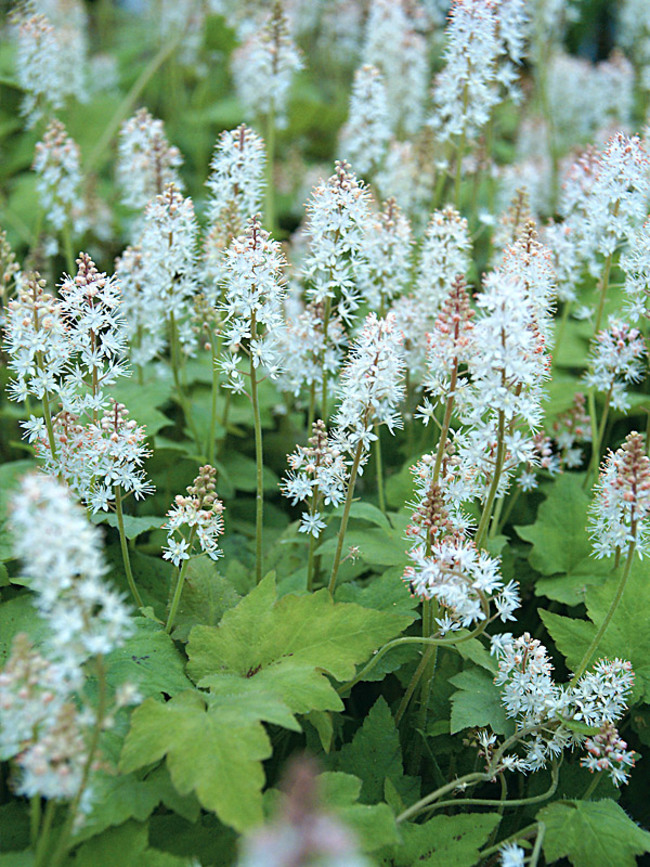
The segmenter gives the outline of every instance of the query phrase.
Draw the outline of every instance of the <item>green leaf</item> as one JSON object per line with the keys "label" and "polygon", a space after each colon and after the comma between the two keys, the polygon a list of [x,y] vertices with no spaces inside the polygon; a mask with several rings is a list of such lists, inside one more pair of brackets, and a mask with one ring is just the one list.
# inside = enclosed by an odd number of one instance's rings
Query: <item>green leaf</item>
{"label": "green leaf", "polygon": [[271,755],[271,744],[261,723],[259,707],[252,711],[245,702],[229,699],[206,704],[203,697],[196,691],[187,691],[163,704],[149,698],[134,711],[122,754],[120,766],[125,773],[158,761],[165,756],[173,784],[180,794],[195,793],[203,807],[216,813],[223,822],[241,832],[262,821],[262,788],[264,784],[264,774],[261,763]]}
{"label": "green leaf", "polygon": [[145,426],[147,436],[153,436],[161,429],[174,423],[157,408],[163,406],[171,400],[173,385],[171,375],[166,379],[158,379],[148,380],[142,385],[138,383],[137,378],[133,376],[128,379],[122,378],[112,387],[112,396],[119,402],[123,403],[129,412],[131,418],[135,419],[139,424]]}
{"label": "green leaf", "polygon": [[353,775],[337,772],[326,772],[318,776],[319,786],[323,803],[331,809],[356,835],[363,851],[372,852],[384,846],[392,845],[400,841],[393,812],[387,804],[367,805],[357,803],[362,785],[362,781]]}
{"label": "green leaf", "polygon": [[83,844],[75,854],[74,867],[115,867],[118,858],[120,867],[172,867],[190,867],[192,862],[190,858],[179,856],[149,848],[148,843],[148,830],[146,825],[141,825],[134,822],[128,822],[116,828],[113,828]]}
{"label": "green leaf", "polygon": [[0,854],[0,867],[31,867],[34,863],[34,853],[32,849],[21,852],[11,852]]}
{"label": "green leaf", "polygon": [[184,673],[184,660],[171,639],[156,622],[142,617],[134,618],[135,632],[121,647],[113,651],[106,657],[107,681],[114,686],[127,682],[133,683],[144,696],[174,695],[191,687],[191,683]]}
{"label": "green leaf", "polygon": [[480,849],[487,841],[490,835],[499,822],[501,817],[493,813],[453,815],[454,817],[439,815],[421,825],[403,823],[400,827],[404,844],[395,850],[390,862],[395,867],[411,867],[416,864],[421,867],[473,867],[480,859]]}
{"label": "green leaf", "polygon": [[40,618],[33,605],[34,596],[30,593],[22,593],[22,594],[0,605],[0,668],[2,668],[10,655],[14,637],[21,632],[26,633],[34,644],[38,645],[51,633],[51,629],[47,622]]}
{"label": "green leaf", "polygon": [[214,561],[206,557],[199,557],[191,560],[187,568],[181,601],[176,618],[176,625],[173,638],[186,641],[192,627],[199,624],[216,626],[226,611],[234,607],[241,598],[230,582],[219,570]]}
{"label": "green leaf", "polygon": [[576,606],[583,601],[583,587],[604,580],[602,576],[608,571],[608,567],[591,556],[592,547],[587,533],[588,511],[591,496],[583,488],[584,475],[580,474],[565,474],[554,481],[545,500],[539,508],[535,524],[515,527],[520,537],[534,546],[528,560],[534,569],[546,576],[562,573],[571,577],[571,583],[560,581],[541,585],[538,592],[562,597],[559,601]]}
{"label": "green leaf", "polygon": [[[592,665],[599,658],[622,658],[631,661],[635,674],[634,695],[650,703],[650,589],[647,562],[635,558],[622,598],[592,659]],[[569,618],[546,611],[540,611],[540,616],[560,650],[566,658],[569,669],[575,670],[580,663],[594,636],[598,627],[603,621],[618,587],[620,570],[601,587],[588,588],[586,596],[587,612],[591,622]]]}
{"label": "green leaf", "polygon": [[256,682],[258,688],[278,694],[294,712],[305,713],[312,710],[341,710],[342,704],[326,675],[341,681],[352,679],[357,664],[365,661],[374,650],[400,632],[412,620],[412,616],[376,611],[353,604],[334,603],[326,589],[307,595],[287,595],[277,600],[274,576],[268,576],[234,608],[226,612],[218,627],[197,626],[191,631],[187,651],[189,660],[188,673],[198,684],[215,686],[218,675],[232,674]]}
{"label": "green leaf", "polygon": [[[391,531],[391,524],[385,514],[375,506],[369,503],[358,501],[352,503],[350,510],[350,518],[357,519],[361,519],[387,530]],[[341,517],[345,508],[341,505],[331,512],[331,516]]]}
{"label": "green leaf", "polygon": [[[165,523],[166,518],[155,516],[136,516],[124,515],[124,528],[125,534],[128,539],[135,539],[143,533],[155,529],[159,529]],[[105,523],[112,527],[117,528],[118,524],[117,514],[112,513],[100,513],[92,516],[91,520],[95,524],[100,524]]]}
{"label": "green leaf", "polygon": [[372,803],[383,800],[385,778],[397,780],[403,776],[402,754],[399,736],[391,712],[385,699],[380,696],[366,717],[363,724],[356,733],[351,743],[344,745],[338,753],[332,757],[334,767],[356,775],[362,780],[361,800],[367,803]]}
{"label": "green leaf", "polygon": [[641,829],[629,818],[621,807],[612,800],[595,801],[560,801],[543,808],[537,815],[538,820],[544,822],[546,829],[543,846],[547,862],[553,862],[566,856],[574,867],[635,867],[636,856],[650,852],[650,833]]}
{"label": "green leaf", "polygon": [[460,688],[451,697],[452,706],[451,721],[451,735],[465,728],[477,726],[490,726],[495,733],[502,734],[512,731],[512,723],[508,723],[498,687],[494,685],[493,676],[482,668],[472,667],[451,678],[450,683]]}
{"label": "green leaf", "polygon": [[[228,477],[236,490],[252,492],[256,491],[257,483],[257,466],[255,460],[237,452],[228,452],[223,461]],[[264,490],[277,491],[279,480],[278,476],[269,468],[265,466],[263,470],[263,484]]]}
{"label": "green leaf", "polygon": [[110,827],[120,825],[130,819],[134,819],[144,823],[162,798],[150,780],[140,780],[133,774],[117,774],[113,776],[106,774],[97,774],[93,780],[93,798],[91,811],[84,819],[84,823],[75,836],[75,842],[79,843],[101,833]]}
{"label": "green leaf", "polygon": [[18,486],[20,480],[23,476],[37,467],[36,463],[31,460],[20,460],[0,465],[0,561],[6,561],[13,557],[12,540],[6,524],[9,503],[14,492]]}

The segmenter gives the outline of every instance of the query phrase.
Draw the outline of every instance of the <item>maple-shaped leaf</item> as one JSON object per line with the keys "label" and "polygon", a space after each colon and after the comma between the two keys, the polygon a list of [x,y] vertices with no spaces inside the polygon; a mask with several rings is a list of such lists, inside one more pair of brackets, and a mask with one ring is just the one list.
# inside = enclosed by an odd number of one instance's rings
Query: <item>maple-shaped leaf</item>
{"label": "maple-shaped leaf", "polygon": [[546,860],[550,863],[566,856],[574,867],[635,867],[637,855],[650,852],[650,833],[641,829],[614,801],[607,799],[598,801],[558,801],[542,809],[536,817],[546,826],[543,846]]}
{"label": "maple-shaped leaf", "polygon": [[401,632],[413,619],[411,615],[374,610],[350,603],[334,603],[326,589],[307,595],[288,595],[277,599],[274,577],[270,575],[233,609],[227,611],[218,627],[198,626],[191,631],[187,651],[189,659],[188,674],[201,686],[216,688],[221,677],[228,676],[255,682],[256,688],[279,696],[293,712],[306,713],[312,710],[342,710],[343,704],[326,675],[345,682],[353,677],[357,665],[365,661],[373,651]]}
{"label": "maple-shaped leaf", "polygon": [[262,821],[262,788],[264,784],[264,774],[261,762],[271,755],[271,745],[261,720],[296,729],[297,724],[285,706],[274,696],[266,696],[258,692],[239,695],[225,688],[218,695],[206,696],[194,690],[183,692],[165,704],[149,698],[134,711],[120,761],[120,772],[126,773],[156,762],[165,756],[173,785],[182,796],[193,791],[204,808],[215,812],[223,822],[241,831]]}

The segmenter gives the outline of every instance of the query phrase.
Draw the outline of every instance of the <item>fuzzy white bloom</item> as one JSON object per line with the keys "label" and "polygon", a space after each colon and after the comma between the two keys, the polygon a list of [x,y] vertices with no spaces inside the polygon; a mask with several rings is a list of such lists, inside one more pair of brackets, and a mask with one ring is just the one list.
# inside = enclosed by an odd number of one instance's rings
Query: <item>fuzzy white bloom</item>
{"label": "fuzzy white bloom", "polygon": [[218,139],[210,165],[211,173],[206,184],[211,195],[208,205],[208,216],[210,223],[214,224],[229,214],[229,210],[233,205],[242,224],[261,210],[264,185],[265,151],[263,139],[248,127],[243,124],[235,129],[222,132]]}
{"label": "fuzzy white bloom", "polygon": [[[552,677],[553,667],[545,647],[528,633],[516,639],[507,633],[492,637],[492,651],[498,659],[498,672],[494,682],[502,688],[502,699],[507,716],[514,719],[518,730],[534,729],[523,737],[524,756],[506,755],[503,760],[504,769],[531,771],[544,767],[551,758],[556,757],[568,746],[583,745],[588,755],[580,761],[592,771],[608,771],[616,786],[627,780],[628,770],[634,763],[634,754],[626,752],[626,744],[621,741],[613,725],[626,711],[628,697],[634,681],[634,675],[630,663],[619,659],[599,661],[575,683],[559,686]],[[571,721],[600,730],[588,737],[570,726]]]}
{"label": "fuzzy white bloom", "polygon": [[375,313],[370,313],[349,352],[348,358],[342,372],[338,391],[341,401],[333,419],[336,429],[333,435],[334,442],[344,451],[352,451],[361,442],[365,452],[376,437],[372,427],[385,423],[391,432],[402,426],[402,420],[397,410],[404,393],[403,377],[404,361],[401,347],[402,335],[396,330],[394,314],[388,314],[385,319],[378,319]]}
{"label": "fuzzy white bloom", "polygon": [[[31,127],[50,112],[62,109],[67,98],[72,96],[81,101],[85,100],[83,77],[85,50],[81,51],[82,46],[74,37],[75,29],[55,28],[44,14],[34,14],[19,20],[16,36],[17,42],[16,67],[18,80],[24,93],[21,110],[27,121],[27,126]],[[81,53],[77,56],[73,53],[74,63],[61,63],[61,56],[66,52],[75,50],[75,40]]]}
{"label": "fuzzy white bloom", "polygon": [[377,67],[367,64],[358,69],[355,73],[347,121],[341,130],[339,148],[343,157],[354,165],[361,175],[369,175],[375,172],[383,162],[391,135],[386,88],[383,77]]}
{"label": "fuzzy white bloom", "polygon": [[72,500],[68,488],[48,476],[36,474],[26,477],[14,499],[10,523],[14,534],[14,554],[23,562],[23,573],[36,596],[35,603],[40,613],[53,627],[48,641],[53,660],[59,662],[67,669],[75,671],[90,657],[107,653],[122,645],[131,632],[130,613],[121,596],[107,586],[103,580],[106,569],[102,552],[100,530],[89,523],[82,508]]}
{"label": "fuzzy white bloom", "polygon": [[145,258],[140,246],[128,246],[115,261],[115,277],[122,289],[123,311],[132,363],[141,367],[156,357],[164,350],[166,343],[166,335],[161,326],[161,320],[164,314],[161,304],[151,297],[147,290],[147,271]]}
{"label": "fuzzy white bloom", "polygon": [[146,108],[142,108],[132,117],[123,123],[120,130],[116,171],[116,179],[121,192],[121,201],[125,206],[134,210],[143,210],[155,196],[161,195],[167,185],[173,183],[178,190],[183,189],[177,169],[182,165],[182,159],[179,149],[170,145],[166,137],[162,120],[153,118]]}
{"label": "fuzzy white bloom", "polygon": [[625,274],[624,290],[627,296],[627,311],[632,321],[650,318],[650,220],[646,220],[643,226],[632,235],[628,249],[621,257],[619,265]]}
{"label": "fuzzy white bloom", "polygon": [[501,867],[524,867],[525,863],[525,850],[513,842],[511,843],[507,843],[500,847],[499,852],[500,863]]}
{"label": "fuzzy white bloom", "polygon": [[645,453],[644,436],[632,431],[627,437],[622,447],[615,452],[610,451],[602,462],[600,476],[596,486],[596,496],[592,506],[589,527],[595,556],[600,558],[612,556],[618,549],[624,553],[633,543],[637,554],[642,558],[647,552],[650,535],[650,460]]}
{"label": "fuzzy white bloom", "polygon": [[360,302],[356,281],[356,270],[361,254],[366,227],[370,217],[369,196],[363,184],[359,182],[347,163],[337,161],[335,173],[325,183],[321,182],[314,190],[308,207],[307,232],[309,239],[309,248],[304,267],[304,275],[309,284],[306,296],[317,303],[327,303],[329,299],[334,301],[343,320],[350,321]]}
{"label": "fuzzy white bloom", "polygon": [[366,25],[363,58],[364,63],[377,67],[384,77],[391,128],[408,136],[415,134],[423,123],[427,86],[429,77],[426,40],[416,29],[416,22],[412,17],[413,5],[402,0],[372,0]]}
{"label": "fuzzy white bloom", "polygon": [[21,280],[16,297],[8,302],[4,348],[9,357],[8,366],[16,378],[9,383],[8,391],[10,399],[24,401],[30,393],[39,399],[59,391],[64,373],[70,358],[71,348],[63,308],[60,301],[44,291],[45,283],[37,273]]}
{"label": "fuzzy white bloom", "polygon": [[608,395],[611,405],[616,409],[623,411],[629,409],[629,400],[625,387],[625,383],[637,383],[643,380],[645,373],[644,359],[647,352],[645,341],[640,331],[622,320],[611,320],[607,328],[596,333],[589,371],[585,375],[584,379],[588,388],[592,387]]}
{"label": "fuzzy white bloom", "polygon": [[226,313],[224,339],[230,353],[219,365],[230,381],[227,386],[237,392],[245,391],[243,374],[238,365],[245,353],[255,368],[262,367],[271,378],[275,378],[281,368],[280,335],[284,328],[283,303],[285,288],[284,270],[286,262],[279,243],[273,240],[261,226],[260,218],[256,216],[250,220],[245,234],[233,240],[226,253],[224,282],[225,296],[221,309]]}
{"label": "fuzzy white bloom", "polygon": [[537,240],[537,232],[533,220],[527,222],[520,237],[505,250],[501,267],[502,272],[522,282],[525,295],[533,310],[534,317],[547,345],[550,344],[553,326],[554,300],[557,292],[556,277],[553,266],[551,250]]}
{"label": "fuzzy white bloom", "polygon": [[49,123],[43,139],[36,146],[33,168],[37,175],[37,188],[46,217],[54,230],[58,231],[68,224],[77,235],[84,231],[86,224],[81,186],[82,180],[80,165],[80,153],[78,145],[69,137],[63,124],[55,119]]}
{"label": "fuzzy white bloom", "polygon": [[392,300],[404,291],[411,278],[412,234],[410,222],[393,199],[388,199],[378,214],[374,213],[362,243],[362,258],[358,270],[359,287],[370,308],[380,313],[385,312]]}
{"label": "fuzzy white bloom", "polygon": [[198,229],[192,200],[188,197],[184,198],[175,185],[169,184],[163,193],[151,201],[145,212],[143,230],[139,245],[146,275],[143,302],[147,305],[151,324],[149,330],[160,333],[173,318],[183,347],[188,353],[195,341],[191,328],[192,300],[197,290],[196,251]]}
{"label": "fuzzy white bloom", "polygon": [[80,414],[87,410],[95,414],[106,406],[107,398],[104,390],[115,383],[118,377],[128,373],[125,362],[126,350],[126,331],[125,322],[120,309],[122,301],[120,288],[115,279],[99,272],[91,258],[83,252],[77,260],[78,271],[75,277],[67,276],[60,286],[61,303],[68,330],[70,344],[71,362],[60,393],[64,410]]}
{"label": "fuzzy white bloom", "polygon": [[396,328],[404,334],[403,350],[406,365],[413,383],[419,382],[424,371],[427,351],[427,338],[430,328],[430,312],[425,302],[417,296],[410,295],[396,298],[391,307],[391,311],[395,316]]}
{"label": "fuzzy white bloom", "polygon": [[264,143],[260,136],[242,123],[237,129],[223,132],[218,139],[210,165],[211,173],[206,183],[210,193],[208,205],[208,218],[210,227],[204,243],[203,262],[209,300],[214,306],[218,305],[219,288],[224,278],[225,251],[233,239],[243,232],[247,221],[261,211],[263,202],[265,155]]}
{"label": "fuzzy white bloom", "polygon": [[247,114],[253,119],[273,113],[276,126],[284,126],[286,122],[286,113],[290,87],[294,76],[303,66],[302,57],[291,37],[287,20],[280,2],[276,0],[271,11],[262,26],[252,34],[242,46],[235,51],[232,57],[232,71],[238,96]]}
{"label": "fuzzy white bloom", "polygon": [[187,487],[187,495],[176,495],[174,504],[167,514],[167,521],[163,526],[168,532],[167,547],[163,549],[163,556],[179,568],[183,561],[202,552],[215,561],[224,553],[219,549],[217,542],[224,530],[223,512],[224,508],[215,491],[216,470],[208,465],[199,468],[199,474],[192,485]]}
{"label": "fuzzy white bloom", "polygon": [[502,50],[497,30],[498,21],[495,6],[482,0],[455,0],[452,6],[447,32],[447,46],[445,50],[445,67],[435,80],[434,91],[435,112],[431,121],[441,142],[463,134],[469,142],[474,140],[489,120],[492,109],[500,100],[497,63]]}
{"label": "fuzzy white bloom", "polygon": [[[431,554],[427,555],[424,546],[416,545],[408,552],[413,565],[406,568],[403,579],[409,586],[412,593],[423,599],[436,599],[443,609],[442,618],[436,621],[442,634],[462,628],[474,628],[483,621],[499,617],[502,621],[515,620],[513,612],[521,605],[517,582],[510,582],[506,585],[501,577],[499,560],[488,556],[486,552],[478,550],[472,542],[456,537],[434,543],[431,547]],[[495,606],[495,613],[491,612],[490,604]]]}
{"label": "fuzzy white bloom", "polygon": [[453,207],[448,206],[440,211],[434,211],[426,230],[421,249],[416,292],[423,302],[430,310],[430,316],[434,316],[438,308],[451,289],[452,283],[458,275],[465,276],[470,265],[471,244],[467,220],[460,215]]}

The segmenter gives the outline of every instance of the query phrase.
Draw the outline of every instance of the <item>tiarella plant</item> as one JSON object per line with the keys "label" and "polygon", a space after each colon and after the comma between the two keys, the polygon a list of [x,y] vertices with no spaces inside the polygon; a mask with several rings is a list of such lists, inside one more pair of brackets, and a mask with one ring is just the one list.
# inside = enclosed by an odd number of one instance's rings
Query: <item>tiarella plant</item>
{"label": "tiarella plant", "polygon": [[410,867],[416,863],[460,867],[630,867],[650,855],[646,786],[650,715],[648,546],[650,541],[649,304],[650,291],[649,22],[643,3],[625,0],[596,41],[592,4],[513,0],[142,0],[138,3],[32,0],[15,4],[0,35],[0,321],[2,332],[0,431],[0,866],[147,865],[154,867]]}

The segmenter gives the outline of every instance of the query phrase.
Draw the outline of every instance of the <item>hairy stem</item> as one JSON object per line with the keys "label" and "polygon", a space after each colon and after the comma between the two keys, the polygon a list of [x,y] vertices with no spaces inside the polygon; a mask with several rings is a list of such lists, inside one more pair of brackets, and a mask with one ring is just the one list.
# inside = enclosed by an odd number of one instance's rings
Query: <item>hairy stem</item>
{"label": "hairy stem", "polygon": [[114,488],[116,507],[116,513],[118,524],[121,551],[128,584],[137,606],[143,608],[143,602],[134,580],[130,562],[130,558],[127,540],[124,527],[124,523],[121,488],[119,484],[115,484]]}
{"label": "hairy stem", "polygon": [[347,528],[359,466],[363,453],[363,442],[361,439],[357,445],[351,470],[343,513],[339,530],[337,545],[328,588],[330,595],[333,596],[339,569],[344,541],[345,535]]}

